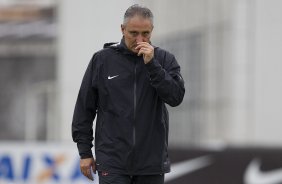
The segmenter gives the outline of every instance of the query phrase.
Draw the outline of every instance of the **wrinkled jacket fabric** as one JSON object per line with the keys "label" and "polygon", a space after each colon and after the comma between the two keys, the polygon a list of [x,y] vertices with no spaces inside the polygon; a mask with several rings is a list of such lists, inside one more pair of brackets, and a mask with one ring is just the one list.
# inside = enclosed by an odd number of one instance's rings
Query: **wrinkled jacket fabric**
{"label": "wrinkled jacket fabric", "polygon": [[123,174],[136,175],[141,175],[162,174],[170,171],[170,163],[167,150],[168,148],[168,137],[169,123],[168,112],[166,108],[165,103],[171,106],[178,106],[182,101],[185,93],[184,82],[180,73],[180,68],[174,56],[168,52],[157,47],[154,48],[154,57],[148,64],[144,64],[143,57],[139,56],[127,49],[123,38],[120,44],[105,44],[103,49],[95,53],[92,58],[85,73],[78,96],[74,112],[72,126],[72,133],[73,139],[77,144],[79,152],[81,158],[87,158],[92,157],[91,149],[93,146],[93,121],[96,116],[95,147],[95,151],[97,170]]}

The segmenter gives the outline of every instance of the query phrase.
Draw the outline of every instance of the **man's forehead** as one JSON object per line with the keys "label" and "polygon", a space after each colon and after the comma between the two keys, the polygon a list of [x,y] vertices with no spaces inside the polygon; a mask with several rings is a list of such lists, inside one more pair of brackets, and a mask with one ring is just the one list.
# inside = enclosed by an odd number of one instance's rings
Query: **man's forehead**
{"label": "man's forehead", "polygon": [[146,26],[150,25],[148,26],[152,26],[152,22],[150,18],[143,17],[139,15],[136,15],[130,18],[128,18],[127,26],[128,25],[138,25],[142,24],[143,26],[147,25]]}
{"label": "man's forehead", "polygon": [[151,24],[144,25],[140,24],[129,24],[126,26],[124,27],[129,31],[142,32],[146,32],[150,31],[148,32],[152,31],[153,28]]}

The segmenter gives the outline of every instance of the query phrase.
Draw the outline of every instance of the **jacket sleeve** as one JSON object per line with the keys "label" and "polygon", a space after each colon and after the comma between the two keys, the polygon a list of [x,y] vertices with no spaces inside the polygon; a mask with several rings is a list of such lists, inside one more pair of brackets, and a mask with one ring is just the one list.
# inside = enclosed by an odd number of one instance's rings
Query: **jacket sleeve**
{"label": "jacket sleeve", "polygon": [[91,149],[93,146],[92,142],[93,140],[93,121],[96,115],[97,103],[97,89],[95,88],[95,84],[97,73],[95,70],[95,54],[91,60],[84,75],[79,92],[76,103],[73,116],[72,127],[72,135],[73,141],[77,143],[79,154],[81,158],[88,158],[93,157]]}
{"label": "jacket sleeve", "polygon": [[166,54],[168,55],[164,58],[163,65],[161,65],[159,61],[155,58],[153,58],[147,65],[146,63],[146,67],[149,73],[151,84],[157,91],[158,94],[161,99],[166,103],[173,107],[178,105],[182,102],[185,92],[184,82],[182,77],[180,73],[180,67],[176,60],[174,56],[170,54]]}

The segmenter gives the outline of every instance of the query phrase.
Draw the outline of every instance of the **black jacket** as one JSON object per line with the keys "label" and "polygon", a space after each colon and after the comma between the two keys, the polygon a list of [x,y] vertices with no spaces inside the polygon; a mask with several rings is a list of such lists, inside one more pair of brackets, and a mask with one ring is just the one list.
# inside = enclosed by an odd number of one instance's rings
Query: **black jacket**
{"label": "black jacket", "polygon": [[182,101],[185,93],[184,82],[180,73],[180,67],[172,54],[157,47],[154,50],[154,57],[151,62],[145,65],[142,56],[138,56],[127,49],[123,39],[121,43],[116,45],[106,44],[103,49],[94,54],[89,64],[83,79],[76,103],[72,125],[72,133],[73,139],[77,144],[79,152],[81,158],[93,157],[91,152],[93,137],[93,132],[92,128],[94,119],[97,113],[95,137],[95,151],[98,171],[106,171],[114,173],[137,175],[145,175],[166,173],[170,171],[170,164],[167,151],[168,141],[168,112],[165,106],[165,102],[171,106],[178,106]]}

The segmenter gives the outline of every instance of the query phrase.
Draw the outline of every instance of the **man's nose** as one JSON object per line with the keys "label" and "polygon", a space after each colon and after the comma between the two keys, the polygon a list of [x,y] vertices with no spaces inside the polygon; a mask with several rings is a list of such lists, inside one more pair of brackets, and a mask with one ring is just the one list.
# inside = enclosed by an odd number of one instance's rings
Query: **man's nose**
{"label": "man's nose", "polygon": [[142,35],[139,34],[136,38],[136,42],[138,43],[139,42],[143,42],[144,41]]}

